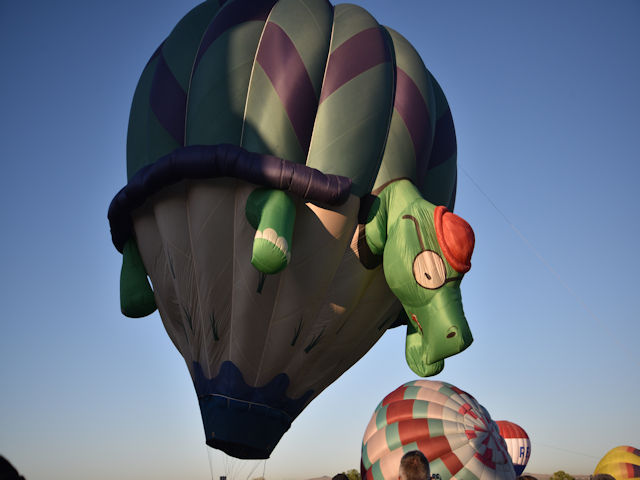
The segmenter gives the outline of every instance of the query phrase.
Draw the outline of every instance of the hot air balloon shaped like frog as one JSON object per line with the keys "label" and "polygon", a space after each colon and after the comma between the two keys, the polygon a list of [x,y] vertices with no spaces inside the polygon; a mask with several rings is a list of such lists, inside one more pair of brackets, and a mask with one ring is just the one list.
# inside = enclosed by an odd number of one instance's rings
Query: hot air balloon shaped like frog
{"label": "hot air balloon shaped like frog", "polygon": [[128,184],[112,200],[109,213],[113,242],[123,256],[120,305],[125,316],[142,317],[158,309],[168,334],[184,358],[198,394],[207,444],[240,458],[267,458],[294,418],[314,398],[364,355],[390,326],[407,325],[406,356],[409,366],[422,377],[441,372],[446,357],[460,353],[473,341],[463,310],[459,284],[469,268],[475,238],[469,224],[452,212],[456,190],[456,139],[450,110],[442,90],[408,41],[391,29],[380,25],[366,10],[354,5],[333,5],[324,0],[211,0],[198,5],[177,24],[146,65],[136,88],[131,109],[127,145]]}

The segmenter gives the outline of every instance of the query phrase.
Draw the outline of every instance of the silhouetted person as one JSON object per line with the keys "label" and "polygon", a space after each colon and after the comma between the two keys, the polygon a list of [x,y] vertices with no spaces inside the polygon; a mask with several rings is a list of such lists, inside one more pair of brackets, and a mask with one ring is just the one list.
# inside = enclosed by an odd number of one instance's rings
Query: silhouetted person
{"label": "silhouetted person", "polygon": [[0,455],[0,480],[25,480],[23,476],[19,475],[18,471],[12,466],[10,462]]}
{"label": "silhouetted person", "polygon": [[422,452],[416,450],[405,453],[403,456],[400,463],[399,474],[399,480],[430,480],[430,469],[428,461]]}
{"label": "silhouetted person", "polygon": [[591,478],[591,480],[616,480],[614,477],[608,474],[596,474],[598,475],[593,475]]}
{"label": "silhouetted person", "polygon": [[524,475],[517,477],[517,479],[515,480],[537,480],[536,477],[534,477],[530,475]]}
{"label": "silhouetted person", "polygon": [[340,474],[336,474],[332,479],[333,480],[349,480],[346,474],[342,473],[338,473]]}

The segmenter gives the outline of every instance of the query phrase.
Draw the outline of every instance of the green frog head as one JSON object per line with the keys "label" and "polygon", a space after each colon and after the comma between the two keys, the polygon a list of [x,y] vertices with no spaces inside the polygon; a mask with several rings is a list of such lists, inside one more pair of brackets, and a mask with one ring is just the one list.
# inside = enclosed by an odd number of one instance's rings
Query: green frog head
{"label": "green frog head", "polygon": [[[367,238],[371,237],[373,247],[382,246],[384,275],[391,290],[401,302],[407,317],[407,331],[406,352],[407,362],[414,372],[422,376],[436,375],[444,368],[444,358],[457,354],[467,348],[473,340],[462,306],[460,288],[462,277],[471,268],[470,259],[474,244],[474,234],[468,223],[442,206],[435,206],[422,198],[409,182],[403,181],[388,187],[389,191],[382,193],[380,207],[367,225]],[[379,228],[382,224],[386,224],[386,232]]]}

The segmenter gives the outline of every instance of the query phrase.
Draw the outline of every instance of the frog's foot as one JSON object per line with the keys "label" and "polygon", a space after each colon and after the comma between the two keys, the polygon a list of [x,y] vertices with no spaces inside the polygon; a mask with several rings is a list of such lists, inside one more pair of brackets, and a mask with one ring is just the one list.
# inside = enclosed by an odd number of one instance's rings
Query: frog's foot
{"label": "frog's foot", "polygon": [[125,245],[123,251],[123,260],[120,279],[120,291],[121,311],[126,317],[137,318],[147,316],[156,310],[155,298],[147,277],[147,273],[144,266],[135,240],[129,239]]}
{"label": "frog's foot", "polygon": [[253,249],[251,263],[259,270],[264,273],[276,273],[284,268],[288,265],[291,256],[286,238],[283,236],[278,236],[278,233],[272,228],[265,228],[263,231],[257,230],[254,239]]}
{"label": "frog's foot", "polygon": [[275,274],[287,266],[291,257],[291,246],[295,215],[295,203],[287,193],[277,190],[257,189],[247,198],[246,211],[247,219],[256,230],[254,239],[251,263],[261,272],[267,274]]}

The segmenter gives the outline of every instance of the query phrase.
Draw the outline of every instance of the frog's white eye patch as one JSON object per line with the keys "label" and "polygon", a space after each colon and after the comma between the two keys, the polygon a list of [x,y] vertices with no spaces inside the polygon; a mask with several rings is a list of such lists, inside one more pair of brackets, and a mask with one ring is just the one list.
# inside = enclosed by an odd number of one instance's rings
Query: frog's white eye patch
{"label": "frog's white eye patch", "polygon": [[429,289],[436,289],[441,287],[446,281],[446,268],[443,258],[437,253],[430,250],[425,250],[416,256],[413,263],[413,274],[418,284],[423,287]]}

